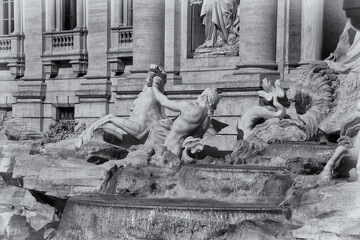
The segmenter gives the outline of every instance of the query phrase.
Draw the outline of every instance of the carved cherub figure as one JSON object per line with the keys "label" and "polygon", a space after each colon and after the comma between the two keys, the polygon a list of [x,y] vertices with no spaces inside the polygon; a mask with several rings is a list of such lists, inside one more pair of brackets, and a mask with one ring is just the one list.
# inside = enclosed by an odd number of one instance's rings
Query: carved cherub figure
{"label": "carved cherub figure", "polygon": [[142,140],[148,136],[152,123],[165,118],[162,112],[160,105],[155,98],[152,87],[154,76],[157,76],[157,91],[162,93],[164,90],[164,86],[166,83],[166,73],[160,70],[157,65],[151,65],[145,85],[142,91],[134,101],[129,118],[125,118],[117,117],[111,114],[104,117],[98,120],[89,126],[79,137],[76,145],[76,149],[80,149],[85,144],[89,142],[93,136],[95,130],[101,129],[105,132],[118,138],[119,139],[123,139],[124,134],[128,134],[138,140]]}
{"label": "carved cherub figure", "polygon": [[209,128],[210,126],[210,118],[215,110],[220,98],[217,91],[209,88],[205,89],[195,102],[184,100],[177,101],[169,100],[161,91],[161,79],[156,77],[155,76],[153,83],[153,90],[155,98],[160,104],[166,108],[176,112],[180,112],[180,115],[176,118],[171,126],[170,131],[165,138],[164,147],[175,155],[181,158],[183,141],[188,137],[202,137]]}

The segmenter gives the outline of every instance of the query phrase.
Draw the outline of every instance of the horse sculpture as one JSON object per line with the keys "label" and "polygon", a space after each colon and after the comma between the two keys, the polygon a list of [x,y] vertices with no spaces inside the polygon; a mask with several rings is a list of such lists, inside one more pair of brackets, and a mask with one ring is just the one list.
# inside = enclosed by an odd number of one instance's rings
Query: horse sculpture
{"label": "horse sculpture", "polygon": [[154,78],[160,78],[159,85],[159,89],[162,93],[164,90],[164,86],[166,83],[166,73],[160,70],[157,65],[151,65],[145,85],[142,91],[134,101],[133,106],[130,110],[131,112],[129,118],[125,118],[117,117],[111,114],[107,115],[93,123],[80,135],[76,144],[76,149],[81,149],[84,145],[90,141],[94,134],[94,131],[101,129],[106,133],[121,140],[123,139],[124,135],[128,134],[138,140],[142,140],[148,136],[152,124],[159,121],[161,119],[166,119],[161,110],[161,106],[155,99],[152,87]]}

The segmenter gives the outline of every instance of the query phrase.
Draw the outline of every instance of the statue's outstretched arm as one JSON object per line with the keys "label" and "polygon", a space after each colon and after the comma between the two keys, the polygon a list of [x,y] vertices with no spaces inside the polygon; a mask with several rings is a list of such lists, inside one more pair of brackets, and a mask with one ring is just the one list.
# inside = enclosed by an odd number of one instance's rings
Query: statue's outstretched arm
{"label": "statue's outstretched arm", "polygon": [[183,101],[173,101],[169,100],[163,93],[162,94],[158,88],[158,84],[154,79],[153,85],[153,89],[154,95],[157,101],[164,107],[176,112],[182,112],[182,109],[184,109],[183,105],[184,105]]}

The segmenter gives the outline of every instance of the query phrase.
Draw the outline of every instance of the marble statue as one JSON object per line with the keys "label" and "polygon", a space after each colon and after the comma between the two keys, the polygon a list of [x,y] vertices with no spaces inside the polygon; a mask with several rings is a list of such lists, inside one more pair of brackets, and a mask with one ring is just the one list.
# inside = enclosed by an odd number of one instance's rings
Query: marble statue
{"label": "marble statue", "polygon": [[183,143],[188,137],[201,138],[209,128],[211,117],[220,99],[218,93],[214,90],[209,88],[205,89],[195,102],[186,100],[182,101],[177,101],[169,100],[161,91],[161,78],[154,78],[153,85],[154,98],[163,106],[168,109],[180,113],[180,114],[171,125],[169,133],[167,134],[163,146],[169,151],[180,158],[183,151]]}
{"label": "marble statue", "polygon": [[201,5],[201,11],[200,15],[202,22],[205,27],[205,42],[197,48],[194,55],[200,55],[206,53],[222,54],[223,56],[225,53],[223,48],[227,45],[236,45],[238,36],[236,31],[239,21],[238,12],[239,0],[192,0],[191,3],[193,5]]}
{"label": "marble statue", "polygon": [[280,119],[284,117],[286,113],[285,107],[278,102],[278,97],[283,98],[285,95],[285,91],[281,88],[281,84],[280,80],[276,80],[274,88],[271,84],[265,77],[262,84],[264,91],[259,91],[258,94],[259,96],[264,98],[267,102],[273,101],[273,105],[274,105],[277,111],[272,111],[265,108],[266,107],[258,106],[252,108],[245,113],[239,121],[237,126],[239,135],[238,139],[244,139],[248,137],[251,133],[257,121],[261,119],[266,120],[272,118],[278,118]]}
{"label": "marble statue", "polygon": [[[360,98],[358,93],[359,88],[360,68],[360,2],[355,0],[344,0],[344,9],[349,20],[346,25],[336,49],[334,52],[326,61],[329,66],[336,70],[341,74],[347,76],[344,82],[350,82],[349,90],[345,93],[347,102]],[[357,101],[357,111],[353,111],[355,106],[351,108],[342,106],[352,118],[345,122],[341,132],[341,136],[338,141],[339,145],[319,176],[318,183],[322,185],[326,184],[331,178],[334,172],[341,175],[344,175],[339,168],[345,168],[345,175],[347,175],[349,170],[353,167],[356,167],[357,173],[357,181],[360,181],[360,131],[360,117],[353,112],[360,112],[360,101]],[[336,120],[333,118],[328,125],[329,126]]]}
{"label": "marble statue", "polygon": [[[360,159],[359,161],[360,153],[360,131],[359,133],[360,125],[360,118],[356,118],[351,122],[347,123],[342,130],[342,137],[338,140],[339,144],[335,151],[333,155],[328,161],[326,165],[320,175],[319,174],[318,184],[323,185],[327,183],[331,178],[334,172],[338,174],[338,175],[347,176],[350,169],[356,166],[357,172],[357,180],[360,181]],[[360,100],[357,105],[358,110],[360,110]]]}
{"label": "marble statue", "polygon": [[111,114],[104,117],[98,120],[92,124],[79,136],[76,149],[80,149],[85,144],[89,142],[93,136],[95,130],[100,129],[109,134],[116,137],[121,140],[126,133],[138,140],[142,140],[147,137],[148,134],[153,123],[165,118],[160,105],[157,101],[154,95],[152,86],[154,77],[157,76],[156,89],[159,92],[163,92],[166,81],[166,73],[160,70],[158,66],[154,65],[151,65],[145,85],[142,91],[134,101],[129,118],[125,118],[117,117]]}
{"label": "marble statue", "polygon": [[340,39],[336,49],[325,61],[328,65],[331,68],[342,74],[348,73],[351,71],[355,71],[360,70],[360,32],[355,29],[352,25],[350,21],[348,21],[345,27],[343,32],[340,37]]}

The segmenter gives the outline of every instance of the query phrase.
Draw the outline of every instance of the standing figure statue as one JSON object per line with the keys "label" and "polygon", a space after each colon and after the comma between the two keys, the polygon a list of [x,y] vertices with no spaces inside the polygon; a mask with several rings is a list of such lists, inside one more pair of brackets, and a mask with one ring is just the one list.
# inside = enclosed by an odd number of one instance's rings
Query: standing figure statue
{"label": "standing figure statue", "polygon": [[215,110],[220,98],[217,91],[209,88],[205,89],[195,102],[186,100],[180,101],[173,101],[168,99],[161,91],[161,79],[155,77],[153,83],[153,90],[156,100],[163,106],[168,109],[176,112],[180,112],[180,115],[175,119],[170,128],[170,132],[166,136],[163,146],[179,158],[181,158],[184,140],[189,137],[198,138],[202,138],[205,133],[210,127],[210,118]]}
{"label": "standing figure statue", "polygon": [[236,20],[237,16],[237,12],[240,0],[191,0],[191,5],[198,5],[202,4],[200,16],[202,18],[202,22],[205,27],[205,42],[197,48],[199,49],[204,48],[215,48],[224,46],[228,42],[230,30]]}

